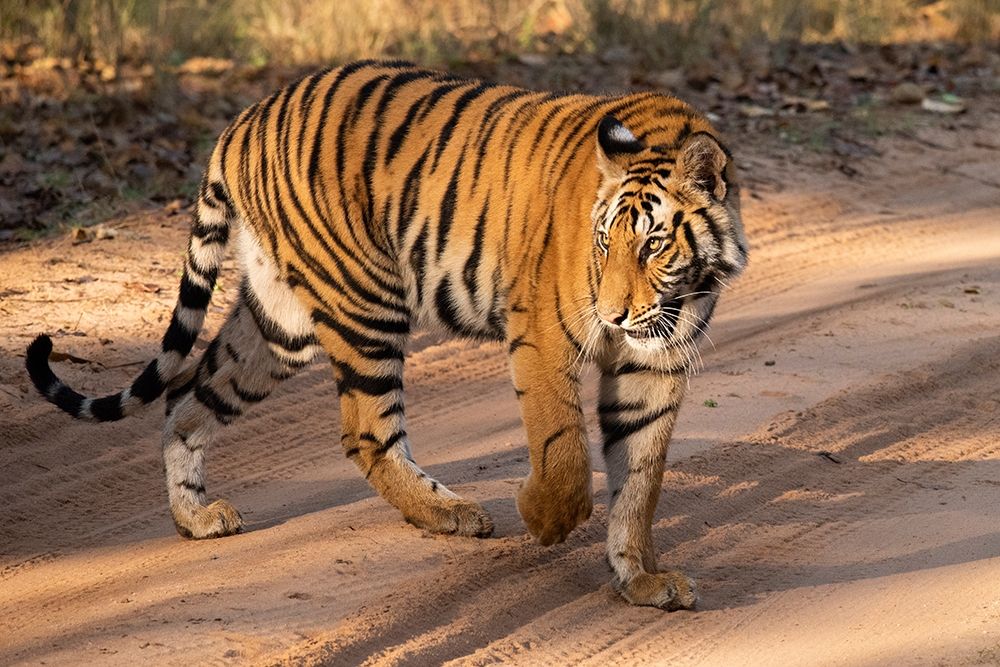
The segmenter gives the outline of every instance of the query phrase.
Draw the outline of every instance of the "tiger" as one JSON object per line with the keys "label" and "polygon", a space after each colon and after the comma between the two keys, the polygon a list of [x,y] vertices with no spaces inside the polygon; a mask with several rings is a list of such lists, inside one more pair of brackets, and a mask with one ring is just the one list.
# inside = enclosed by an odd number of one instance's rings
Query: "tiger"
{"label": "tiger", "polygon": [[[244,529],[240,513],[224,498],[207,502],[205,452],[222,425],[231,424],[322,352],[330,359],[339,401],[342,449],[378,494],[400,511],[407,522],[433,533],[482,537],[492,535],[493,521],[479,504],[458,495],[420,469],[411,452],[404,410],[404,345],[413,329],[439,328],[453,335],[504,344],[526,434],[530,470],[516,493],[516,506],[529,533],[543,546],[561,542],[593,512],[592,470],[581,393],[581,373],[591,363],[599,369],[598,413],[609,498],[606,547],[612,587],[630,603],[672,610],[695,606],[696,584],[679,570],[659,569],[651,535],[671,433],[706,329],[722,291],[746,267],[747,255],[734,159],[706,117],[675,97],[652,91],[605,95],[535,91],[441,72],[398,61],[365,60],[309,74],[244,110],[221,134],[211,154],[196,197],[177,301],[157,354],[125,390],[99,398],[81,396],[50,370],[51,338],[41,334],[27,348],[26,369],[41,395],[75,418],[100,422],[124,419],[166,394],[162,451],[170,513],[180,536],[197,539],[234,535]],[[223,323],[197,360],[187,361],[202,328],[227,245],[234,239],[240,267],[239,292]]]}

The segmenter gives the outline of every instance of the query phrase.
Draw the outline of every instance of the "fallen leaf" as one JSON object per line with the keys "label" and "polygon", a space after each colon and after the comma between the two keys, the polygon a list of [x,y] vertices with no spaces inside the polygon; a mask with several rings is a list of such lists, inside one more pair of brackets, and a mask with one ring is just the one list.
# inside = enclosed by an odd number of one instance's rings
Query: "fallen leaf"
{"label": "fallen leaf", "polygon": [[118,235],[118,230],[102,224],[96,226],[94,229],[94,237],[99,240],[108,240],[116,238]]}
{"label": "fallen leaf", "polygon": [[772,109],[753,104],[739,104],[739,110],[742,115],[749,118],[753,118],[766,117],[775,115],[775,111]]}
{"label": "fallen leaf", "polygon": [[91,360],[76,356],[69,353],[57,351],[52,351],[49,356],[49,360],[54,362],[67,361],[80,364],[87,364],[91,363]]}
{"label": "fallen leaf", "polygon": [[162,290],[159,285],[151,283],[131,282],[125,282],[125,287],[135,290],[147,293],[158,293]]}
{"label": "fallen leaf", "polygon": [[791,95],[788,95],[783,97],[782,104],[783,108],[792,109],[798,112],[815,112],[828,110],[830,106],[826,100],[820,100]]}
{"label": "fallen leaf", "polygon": [[949,102],[942,100],[938,100],[927,98],[922,101],[921,105],[922,109],[935,113],[948,114],[956,114],[964,112],[966,109],[964,102],[955,98],[957,101],[953,102]]}
{"label": "fallen leaf", "polygon": [[194,57],[187,60],[177,68],[177,72],[182,74],[209,75],[219,75],[230,71],[234,66],[234,61],[227,59],[208,57]]}
{"label": "fallen leaf", "polygon": [[73,227],[70,232],[70,236],[71,242],[75,245],[92,241],[93,236],[91,231],[82,227]]}
{"label": "fallen leaf", "polygon": [[549,58],[543,54],[533,53],[525,53],[517,55],[517,60],[522,64],[531,67],[543,67],[549,64]]}

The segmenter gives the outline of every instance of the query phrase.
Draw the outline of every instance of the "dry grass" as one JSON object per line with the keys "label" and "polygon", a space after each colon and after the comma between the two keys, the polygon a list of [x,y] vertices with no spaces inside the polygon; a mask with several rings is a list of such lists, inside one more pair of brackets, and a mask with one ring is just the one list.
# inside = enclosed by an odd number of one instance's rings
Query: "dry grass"
{"label": "dry grass", "polygon": [[10,40],[30,39],[54,54],[86,55],[112,61],[128,55],[167,63],[198,55],[235,57],[246,62],[290,64],[343,61],[362,56],[400,56],[433,63],[483,59],[524,52],[599,51],[623,46],[637,57],[666,66],[701,60],[722,49],[736,52],[781,41],[819,41],[876,42],[918,40],[988,41],[1000,38],[1000,0],[563,0],[376,0],[354,3],[297,0],[0,0],[0,37]]}

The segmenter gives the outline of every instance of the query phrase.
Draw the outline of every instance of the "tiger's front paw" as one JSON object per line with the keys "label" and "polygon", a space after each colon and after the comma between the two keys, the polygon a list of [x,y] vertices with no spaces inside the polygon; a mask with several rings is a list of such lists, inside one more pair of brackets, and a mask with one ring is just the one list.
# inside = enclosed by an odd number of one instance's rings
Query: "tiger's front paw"
{"label": "tiger's front paw", "polygon": [[529,476],[522,484],[517,497],[518,510],[528,529],[529,533],[537,539],[540,544],[547,546],[564,541],[573,529],[588,518],[592,510],[592,500],[589,485],[565,489],[556,488],[535,483],[533,477]]}
{"label": "tiger's front paw", "polygon": [[404,518],[410,523],[420,528],[436,533],[475,537],[488,537],[492,534],[494,527],[491,517],[478,503],[461,499],[435,505],[425,506],[408,513],[404,511]]}
{"label": "tiger's front paw", "polygon": [[652,574],[643,571],[624,582],[616,577],[613,581],[613,587],[631,604],[643,606],[652,606],[671,611],[694,608],[698,598],[694,581],[678,571],[670,570]]}

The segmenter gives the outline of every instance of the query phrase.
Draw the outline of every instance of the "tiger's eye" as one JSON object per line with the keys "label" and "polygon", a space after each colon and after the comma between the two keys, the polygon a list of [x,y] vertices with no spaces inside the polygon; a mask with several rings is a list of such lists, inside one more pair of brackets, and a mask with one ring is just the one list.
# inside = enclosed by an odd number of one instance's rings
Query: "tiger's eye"
{"label": "tiger's eye", "polygon": [[663,240],[660,238],[652,238],[647,241],[646,246],[646,250],[650,253],[654,253],[660,250],[663,245]]}

